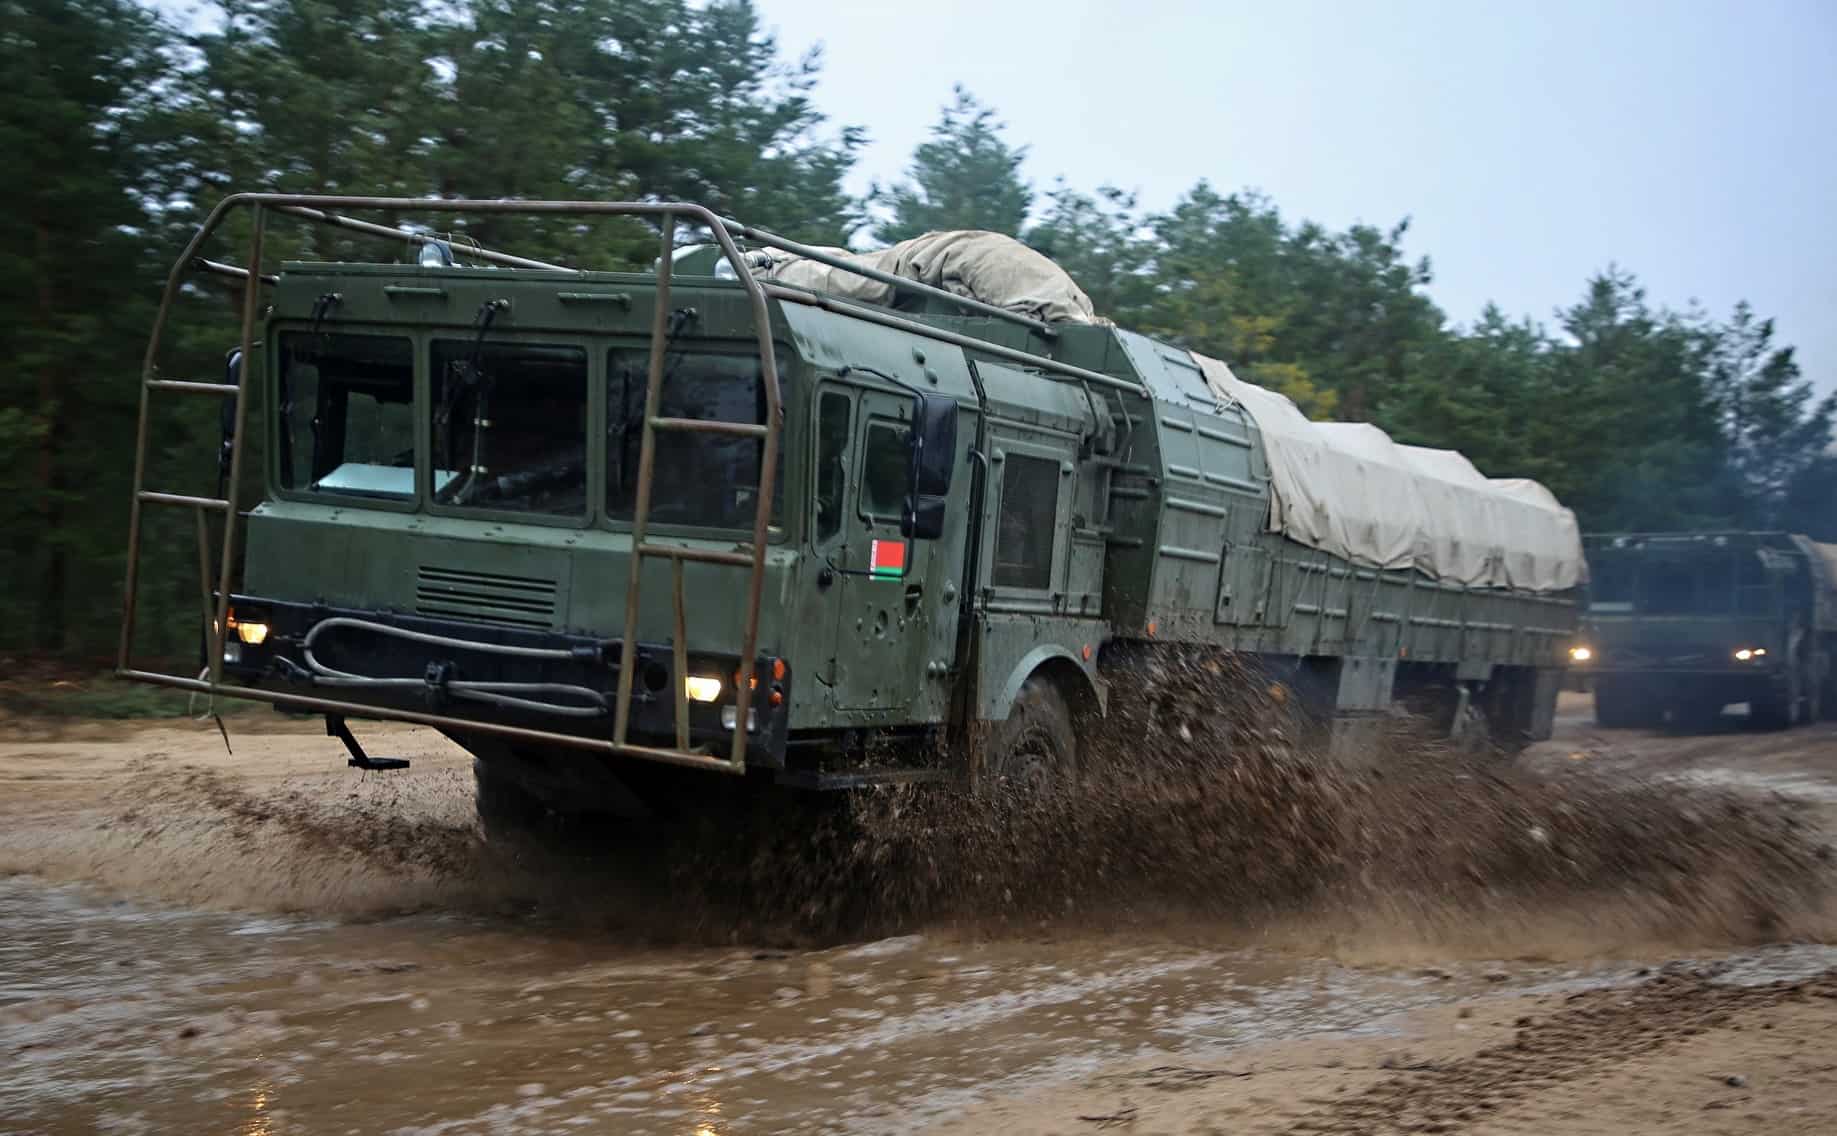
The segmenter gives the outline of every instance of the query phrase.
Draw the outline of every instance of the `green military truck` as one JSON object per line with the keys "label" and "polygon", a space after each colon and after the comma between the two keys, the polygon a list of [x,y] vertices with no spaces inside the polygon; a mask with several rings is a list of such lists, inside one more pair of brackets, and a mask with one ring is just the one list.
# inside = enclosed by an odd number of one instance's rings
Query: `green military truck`
{"label": "green military truck", "polygon": [[1801,536],[1773,532],[1588,534],[1584,540],[1591,576],[1582,638],[1571,650],[1573,664],[1594,689],[1597,722],[1606,727],[1675,725],[1700,728],[1716,720],[1731,703],[1747,703],[1754,724],[1781,729],[1837,713],[1837,548]]}
{"label": "green military truck", "polygon": [[[1483,725],[1506,747],[1546,735],[1575,620],[1582,563],[1574,518],[1535,483],[1486,479],[1455,453],[1398,446],[1370,426],[1310,424],[1285,398],[1238,381],[1224,364],[1107,324],[1057,266],[1005,237],[936,233],[876,255],[808,248],[686,204],[406,200],[243,193],[218,206],[173,270],[145,367],[119,671],[128,678],[323,714],[361,769],[396,764],[365,753],[347,719],[393,719],[434,725],[474,753],[486,820],[542,809],[620,811],[695,792],[686,768],[814,789],[925,780],[1063,782],[1077,769],[1081,719],[1104,715],[1113,671],[1225,649],[1253,660],[1345,738],[1404,704],[1454,729]],[[659,241],[654,273],[581,272],[349,216],[520,215],[643,221]],[[144,514],[158,507],[197,513],[207,665],[198,675],[138,663],[135,622]],[[241,291],[241,342],[222,381],[167,376],[160,367],[166,309],[198,271],[229,277]],[[189,394],[225,404],[221,491],[146,483],[150,407]],[[406,243],[406,263],[266,263],[265,228],[284,219]],[[203,257],[228,217],[253,236],[240,266]],[[261,454],[260,500],[238,500],[248,452]]]}

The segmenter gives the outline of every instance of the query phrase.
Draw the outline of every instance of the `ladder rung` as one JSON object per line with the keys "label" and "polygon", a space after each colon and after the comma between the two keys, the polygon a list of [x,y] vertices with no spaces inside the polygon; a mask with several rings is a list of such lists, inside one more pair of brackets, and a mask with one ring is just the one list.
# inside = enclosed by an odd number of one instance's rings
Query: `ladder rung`
{"label": "ladder rung", "polygon": [[740,553],[683,547],[663,546],[644,544],[637,546],[638,555],[751,568],[755,562],[754,556]]}
{"label": "ladder rung", "polygon": [[138,500],[147,503],[157,503],[206,508],[227,513],[230,504],[227,500],[219,498],[210,498],[143,490],[138,493]]}
{"label": "ladder rung", "polygon": [[152,379],[147,382],[148,389],[196,393],[235,395],[240,388],[235,384],[217,383],[177,380]]}
{"label": "ladder rung", "polygon": [[769,428],[763,424],[736,422],[721,420],[706,420],[660,417],[652,417],[649,422],[654,429],[670,431],[715,433],[734,436],[764,438]]}

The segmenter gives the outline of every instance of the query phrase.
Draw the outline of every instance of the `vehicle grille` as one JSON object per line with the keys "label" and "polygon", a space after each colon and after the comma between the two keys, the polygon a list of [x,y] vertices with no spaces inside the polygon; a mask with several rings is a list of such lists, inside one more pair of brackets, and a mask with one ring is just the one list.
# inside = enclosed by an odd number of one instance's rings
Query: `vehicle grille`
{"label": "vehicle grille", "polygon": [[417,575],[416,610],[421,615],[464,619],[505,626],[546,630],[553,626],[558,591],[556,581],[422,565]]}
{"label": "vehicle grille", "polygon": [[1730,651],[1720,647],[1685,644],[1669,644],[1658,648],[1638,649],[1627,648],[1609,649],[1601,656],[1604,664],[1629,668],[1692,668],[1713,667],[1725,664],[1730,660]]}

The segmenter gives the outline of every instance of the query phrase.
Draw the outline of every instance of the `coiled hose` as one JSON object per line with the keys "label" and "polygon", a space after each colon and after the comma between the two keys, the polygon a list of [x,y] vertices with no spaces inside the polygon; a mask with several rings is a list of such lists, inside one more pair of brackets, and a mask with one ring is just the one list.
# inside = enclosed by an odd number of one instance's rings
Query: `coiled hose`
{"label": "coiled hose", "polygon": [[[301,641],[301,653],[314,684],[369,689],[422,689],[431,685],[425,677],[380,678],[338,670],[318,661],[313,652],[314,642],[325,632],[341,628],[363,631],[427,645],[531,660],[572,661],[578,657],[570,649],[524,647],[484,643],[407,629],[353,617],[331,617],[316,624]],[[565,683],[489,682],[453,680],[438,684],[438,689],[454,697],[503,707],[573,717],[600,717],[608,712],[607,696],[590,688]],[[544,701],[518,695],[574,696],[594,704],[588,707]]]}

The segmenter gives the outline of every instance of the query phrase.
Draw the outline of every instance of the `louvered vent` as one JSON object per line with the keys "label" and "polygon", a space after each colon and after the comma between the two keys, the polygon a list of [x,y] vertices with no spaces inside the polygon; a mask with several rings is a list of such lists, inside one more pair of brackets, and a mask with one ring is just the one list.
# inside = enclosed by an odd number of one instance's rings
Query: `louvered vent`
{"label": "louvered vent", "polygon": [[419,568],[417,580],[416,609],[420,615],[465,619],[506,626],[546,630],[553,626],[558,584],[548,580],[423,565]]}

